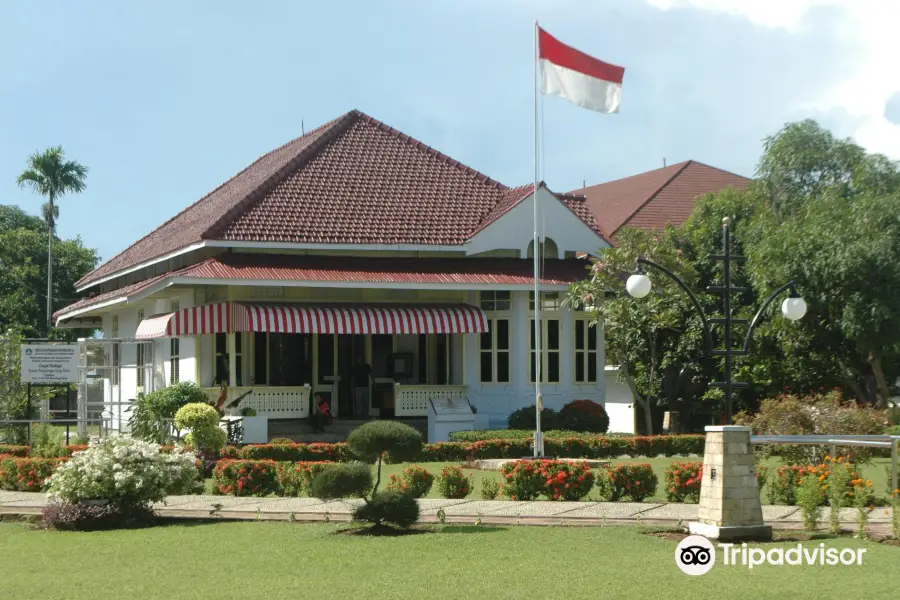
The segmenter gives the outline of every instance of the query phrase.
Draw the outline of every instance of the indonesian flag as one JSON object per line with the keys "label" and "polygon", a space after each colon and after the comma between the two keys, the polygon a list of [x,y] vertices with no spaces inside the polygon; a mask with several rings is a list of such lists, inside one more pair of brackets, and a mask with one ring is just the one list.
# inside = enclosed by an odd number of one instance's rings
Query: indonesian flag
{"label": "indonesian flag", "polygon": [[623,80],[624,68],[601,61],[560,42],[538,27],[538,51],[541,73],[542,93],[560,96],[579,106],[604,113],[618,113],[621,96],[621,85]]}

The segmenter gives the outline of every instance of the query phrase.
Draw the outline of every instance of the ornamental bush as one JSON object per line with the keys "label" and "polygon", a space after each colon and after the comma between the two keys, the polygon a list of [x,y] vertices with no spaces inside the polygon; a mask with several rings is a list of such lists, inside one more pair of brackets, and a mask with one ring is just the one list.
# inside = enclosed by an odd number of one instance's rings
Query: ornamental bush
{"label": "ornamental bush", "polygon": [[655,493],[658,483],[658,479],[650,464],[625,463],[608,469],[597,478],[597,487],[603,499],[611,501],[616,501],[626,496],[637,502],[641,502]]}
{"label": "ornamental bush", "polygon": [[442,470],[437,481],[440,494],[443,498],[454,499],[461,499],[466,497],[471,492],[472,484],[472,479],[464,474],[463,470],[458,466],[445,466]]}
{"label": "ornamental bush", "polygon": [[680,502],[695,503],[699,502],[703,462],[673,462],[665,469],[664,482],[667,500],[671,502]]}
{"label": "ornamental bush", "polygon": [[276,462],[268,460],[240,460],[224,459],[217,462],[213,471],[214,492],[222,495],[245,496],[265,496],[279,492],[279,480]]}
{"label": "ornamental bush", "polygon": [[395,491],[409,495],[413,498],[421,498],[427,495],[430,491],[433,485],[434,477],[429,471],[416,465],[412,465],[404,469],[400,476],[395,475],[391,475],[386,489]]}
{"label": "ornamental bush", "polygon": [[195,448],[202,454],[218,456],[228,440],[227,434],[219,425],[219,415],[217,410],[211,405],[204,403],[191,403],[180,408],[175,415],[174,424],[177,430],[191,430],[184,440],[186,444]]}
{"label": "ornamental bush", "polygon": [[117,436],[106,439],[84,451],[75,453],[69,460],[59,465],[49,482],[48,495],[62,502],[72,504],[90,500],[103,500],[123,508],[149,504],[163,499],[166,495],[192,493],[198,485],[198,473],[195,454],[176,449],[168,453],[161,452],[158,445],[122,436]]}
{"label": "ornamental bush", "polygon": [[42,509],[42,525],[48,528],[66,531],[92,531],[131,527],[149,524],[154,520],[154,513],[148,505],[122,506],[114,504],[88,504],[78,503],[74,504],[51,502]]}
{"label": "ornamental bush", "polygon": [[408,528],[418,520],[420,511],[419,506],[413,496],[399,491],[389,489],[374,494],[371,500],[358,507],[354,512],[354,520],[368,522],[378,526],[386,523],[395,525],[401,528]]}
{"label": "ornamental bush", "polygon": [[[837,458],[826,456],[825,462],[815,465],[781,465],[776,470],[774,479],[769,487],[768,498],[771,504],[797,505],[799,501],[798,491],[803,479],[810,474],[819,483],[820,489],[819,501],[821,505],[829,501],[835,494],[840,493],[842,498],[841,506],[850,506],[853,502],[853,482],[861,479],[854,465],[842,457]],[[840,477],[830,477],[834,469],[844,469],[847,473]],[[842,486],[841,491],[833,490],[829,494],[829,487],[834,484]]]}
{"label": "ornamental bush", "polygon": [[603,433],[608,431],[610,422],[608,414],[603,406],[590,400],[576,400],[564,405],[559,414],[562,426],[568,429],[580,432]]}
{"label": "ornamental bush", "polygon": [[586,496],[594,485],[595,477],[586,462],[579,462],[544,459],[542,460],[525,460],[504,464],[501,468],[501,474],[504,480],[504,494],[513,500],[533,500],[542,494],[550,500],[576,501]]}
{"label": "ornamental bush", "polygon": [[326,465],[334,464],[328,461],[294,462],[277,462],[278,494],[284,496],[289,496],[293,497],[310,495],[310,486],[313,478],[324,469]]}
{"label": "ornamental bush", "polygon": [[208,403],[209,399],[206,393],[193,382],[182,382],[155,391],[147,395],[139,394],[134,404],[129,421],[130,430],[133,437],[149,442],[164,443],[168,437],[168,427],[162,419],[173,419],[180,408],[190,403]]}
{"label": "ornamental bush", "polygon": [[356,460],[346,443],[314,443],[308,444],[302,443],[272,444],[248,445],[241,447],[238,453],[241,458],[258,460],[263,459],[274,460],[278,462],[324,461],[341,462]]}
{"label": "ornamental bush", "polygon": [[353,463],[338,463],[325,466],[312,480],[310,490],[310,495],[323,500],[328,500],[352,497],[360,497],[365,499],[367,494],[373,489],[373,480],[370,466],[364,463],[357,462]]}
{"label": "ornamental bush", "polygon": [[0,490],[8,491],[37,492],[43,491],[47,485],[47,481],[55,471],[59,465],[67,459],[63,458],[39,458],[6,456],[0,458]]}
{"label": "ornamental bush", "polygon": [[495,500],[501,491],[501,485],[494,477],[484,476],[481,480],[481,496],[483,500]]}
{"label": "ornamental bush", "polygon": [[[507,420],[509,430],[527,430],[534,431],[536,427],[536,406],[532,405],[517,410],[510,414]],[[544,408],[541,412],[541,430],[554,430],[563,428],[562,421],[558,412],[552,409]]]}
{"label": "ornamental bush", "polygon": [[363,461],[373,462],[380,462],[386,453],[390,454],[391,461],[402,462],[415,459],[420,454],[423,444],[423,438],[420,432],[411,426],[395,421],[372,421],[364,424],[351,432],[347,439],[347,443],[351,451]]}

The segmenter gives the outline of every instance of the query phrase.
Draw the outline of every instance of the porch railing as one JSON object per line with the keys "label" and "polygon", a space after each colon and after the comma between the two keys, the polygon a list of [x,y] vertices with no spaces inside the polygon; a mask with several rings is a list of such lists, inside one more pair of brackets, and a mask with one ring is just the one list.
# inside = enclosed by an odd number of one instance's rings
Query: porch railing
{"label": "porch railing", "polygon": [[459,399],[467,397],[467,387],[463,385],[411,385],[395,384],[395,415],[399,417],[427,417],[428,399],[444,398],[449,399]]}
{"label": "porch railing", "polygon": [[[226,410],[226,413],[239,414],[241,408],[251,408],[255,410],[258,416],[266,416],[273,419],[292,419],[309,417],[311,388],[307,386],[287,387],[243,386],[228,388],[226,406],[239,397],[248,394],[241,402],[239,408]],[[220,392],[219,388],[203,388],[213,402],[218,399]]]}

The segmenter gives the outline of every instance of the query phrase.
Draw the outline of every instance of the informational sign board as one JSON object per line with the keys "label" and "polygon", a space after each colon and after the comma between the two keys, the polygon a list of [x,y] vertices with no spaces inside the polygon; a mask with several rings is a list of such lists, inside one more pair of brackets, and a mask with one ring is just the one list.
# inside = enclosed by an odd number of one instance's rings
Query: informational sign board
{"label": "informational sign board", "polygon": [[77,344],[56,343],[52,344],[21,344],[21,381],[25,383],[46,384],[56,384],[75,383],[79,382]]}
{"label": "informational sign board", "polygon": [[463,398],[451,399],[453,398],[433,398],[431,400],[435,413],[439,415],[464,414],[472,414],[472,410],[468,401]]}

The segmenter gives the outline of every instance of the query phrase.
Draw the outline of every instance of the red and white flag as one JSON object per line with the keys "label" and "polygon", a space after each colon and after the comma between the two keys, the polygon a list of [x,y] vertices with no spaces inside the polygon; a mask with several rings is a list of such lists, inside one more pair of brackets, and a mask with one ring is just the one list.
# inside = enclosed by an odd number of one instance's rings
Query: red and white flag
{"label": "red and white flag", "polygon": [[579,106],[604,113],[616,113],[619,109],[624,68],[601,61],[562,43],[538,27],[538,54],[541,72],[541,88],[543,93],[560,96]]}

